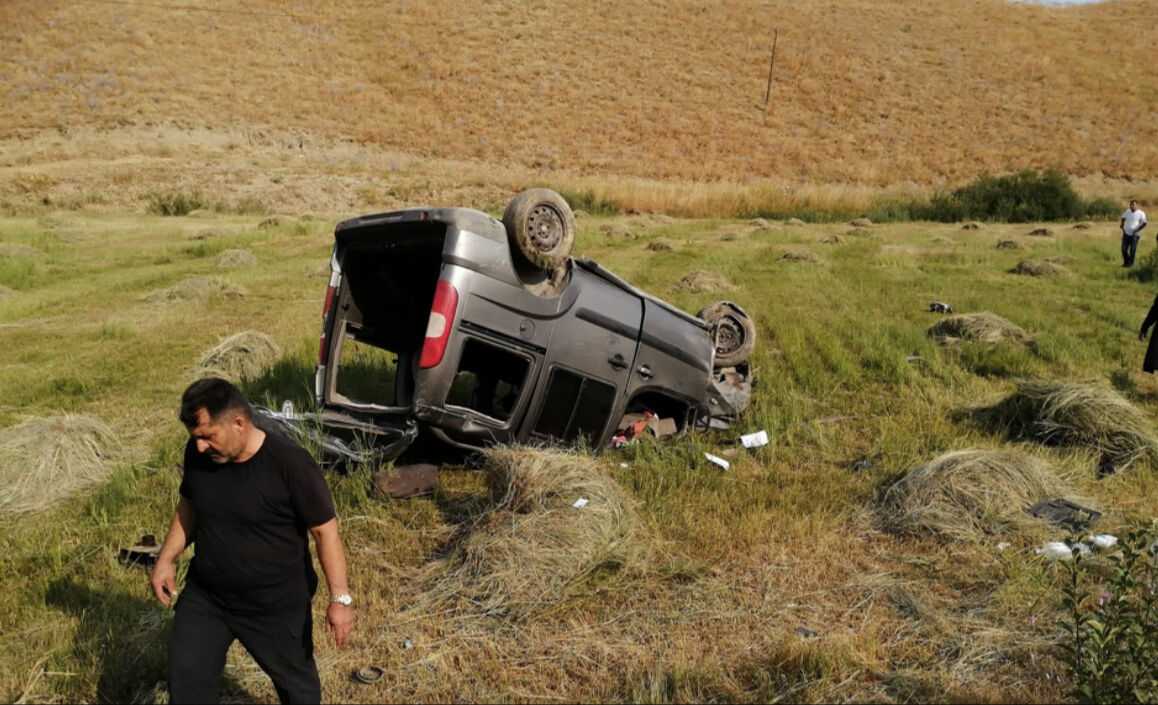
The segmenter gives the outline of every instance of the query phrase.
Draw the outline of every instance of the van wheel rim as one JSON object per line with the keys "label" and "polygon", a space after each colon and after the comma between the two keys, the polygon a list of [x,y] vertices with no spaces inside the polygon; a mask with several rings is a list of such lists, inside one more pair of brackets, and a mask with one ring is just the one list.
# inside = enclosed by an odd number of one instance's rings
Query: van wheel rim
{"label": "van wheel rim", "polygon": [[548,205],[539,205],[531,210],[527,218],[527,224],[532,246],[540,252],[549,252],[558,246],[563,237],[564,227],[562,215],[554,208]]}

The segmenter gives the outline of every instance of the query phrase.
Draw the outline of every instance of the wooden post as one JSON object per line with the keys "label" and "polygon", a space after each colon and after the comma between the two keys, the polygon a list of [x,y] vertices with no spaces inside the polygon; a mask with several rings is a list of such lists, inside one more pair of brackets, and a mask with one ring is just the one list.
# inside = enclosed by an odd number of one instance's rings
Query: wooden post
{"label": "wooden post", "polygon": [[766,95],[763,109],[766,110],[769,103],[772,84],[772,79],[775,55],[775,51],[778,38],[778,27],[774,29],[774,40],[772,45],[770,65],[767,84]]}

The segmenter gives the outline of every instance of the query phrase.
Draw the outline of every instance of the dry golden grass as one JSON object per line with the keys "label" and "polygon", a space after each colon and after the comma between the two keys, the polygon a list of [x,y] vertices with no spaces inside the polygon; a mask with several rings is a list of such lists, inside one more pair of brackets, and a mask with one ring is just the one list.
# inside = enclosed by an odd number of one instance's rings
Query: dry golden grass
{"label": "dry golden grass", "polygon": [[[895,195],[959,184],[976,176],[1045,164],[1078,176],[1078,189],[1117,197],[1153,197],[1158,141],[1147,116],[1156,81],[1143,52],[1124,52],[1105,40],[1129,25],[1138,47],[1158,44],[1158,26],[1137,21],[1139,3],[1123,1],[1056,9],[1002,0],[922,6],[901,0],[763,4],[750,0],[728,0],[708,6],[675,0],[643,4],[552,3],[532,8],[507,0],[476,9],[456,0],[378,7],[341,0],[310,4],[252,0],[237,8],[208,0],[179,4],[141,2],[53,4],[21,0],[0,7],[8,53],[0,55],[1,197],[17,202],[109,203],[188,183],[217,198],[256,193],[272,207],[298,209],[303,202],[411,203],[451,190],[440,202],[498,201],[530,180],[613,194],[631,210],[676,214],[739,213],[750,203],[864,206],[886,186]],[[770,102],[763,107],[772,36],[779,30]],[[258,162],[235,159],[242,152],[267,156]],[[826,42],[813,41],[818,26],[825,27]]]}

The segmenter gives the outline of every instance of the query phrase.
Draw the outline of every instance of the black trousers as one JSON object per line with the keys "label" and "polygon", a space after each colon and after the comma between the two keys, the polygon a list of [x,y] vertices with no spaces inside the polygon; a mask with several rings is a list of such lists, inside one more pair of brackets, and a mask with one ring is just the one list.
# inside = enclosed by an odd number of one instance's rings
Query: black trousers
{"label": "black trousers", "polygon": [[1124,234],[1122,238],[1121,250],[1123,258],[1123,262],[1124,266],[1131,266],[1134,262],[1140,236],[1136,235],[1132,236]]}
{"label": "black trousers", "polygon": [[170,641],[170,659],[169,678],[171,703],[218,703],[227,650],[238,639],[273,682],[281,703],[321,703],[321,688],[313,653],[311,609],[308,603],[302,608],[279,614],[237,615],[221,609],[195,587],[187,586],[178,600]]}

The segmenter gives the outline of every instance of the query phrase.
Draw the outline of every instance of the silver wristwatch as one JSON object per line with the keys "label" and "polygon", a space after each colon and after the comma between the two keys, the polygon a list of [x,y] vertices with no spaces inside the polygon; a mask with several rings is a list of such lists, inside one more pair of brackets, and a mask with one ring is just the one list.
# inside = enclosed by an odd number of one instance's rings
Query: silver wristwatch
{"label": "silver wristwatch", "polygon": [[331,595],[329,602],[333,604],[334,603],[341,604],[345,606],[349,606],[352,604],[353,600],[351,595],[347,593],[338,593],[340,594]]}

